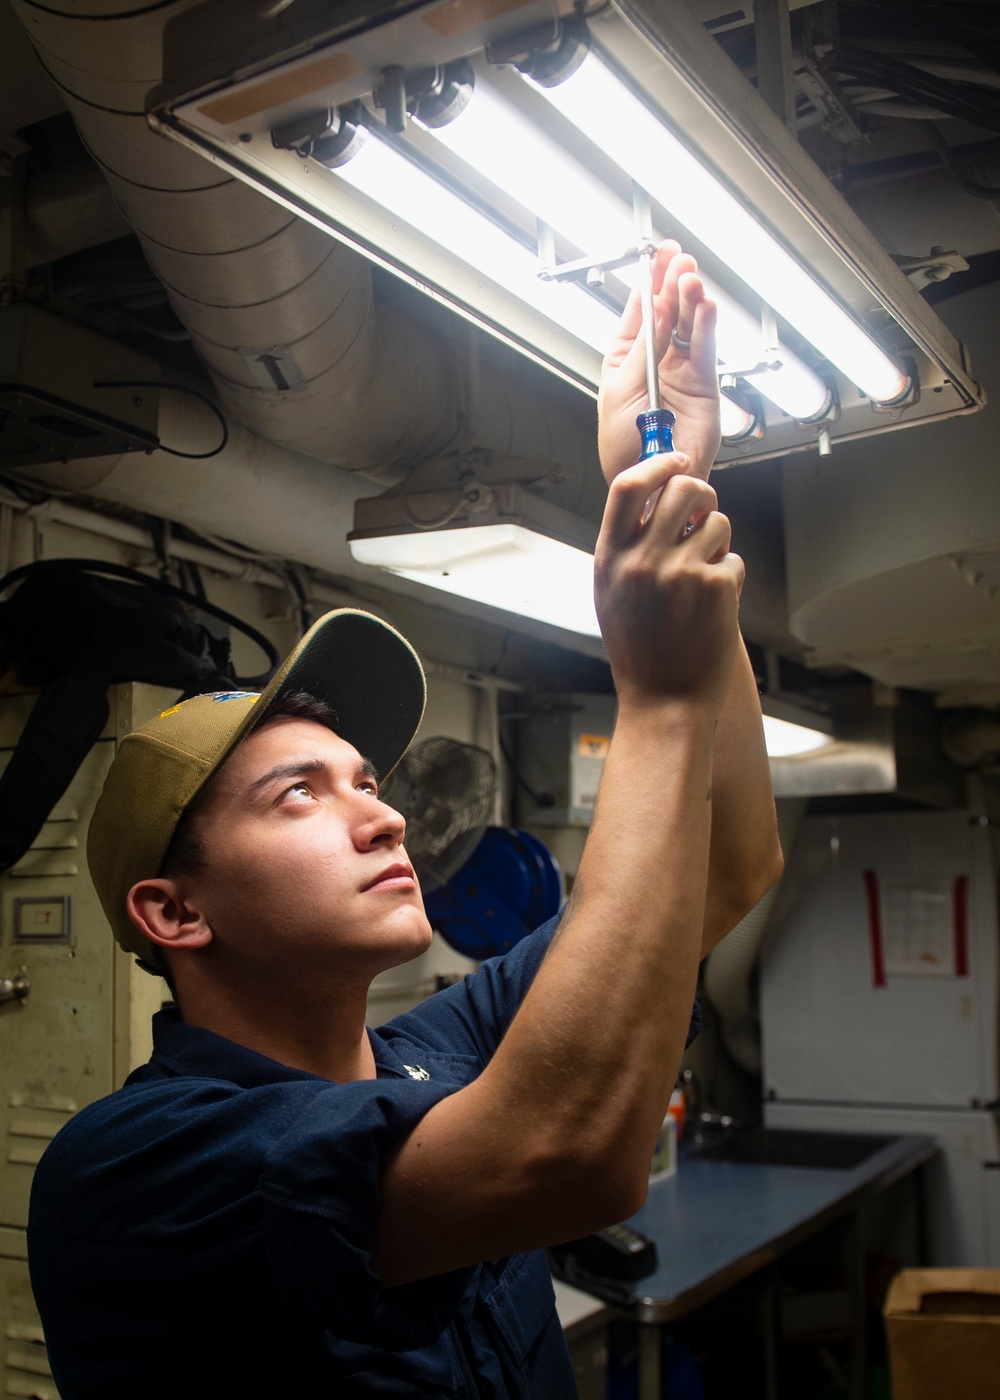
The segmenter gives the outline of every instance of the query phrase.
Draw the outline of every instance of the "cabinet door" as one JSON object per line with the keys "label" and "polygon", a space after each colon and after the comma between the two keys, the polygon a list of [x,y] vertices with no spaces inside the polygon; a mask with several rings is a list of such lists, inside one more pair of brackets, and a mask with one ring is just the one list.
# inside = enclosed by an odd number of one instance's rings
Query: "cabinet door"
{"label": "cabinet door", "polygon": [[[0,881],[0,977],[26,976],[30,988],[24,1000],[0,1004],[0,1063],[3,1067],[0,1097],[0,1225],[25,1226],[32,1173],[48,1142],[75,1111],[112,1090],[114,945],[86,868],[86,829],[113,755],[113,740],[100,740],[88,753],[64,796],[59,800],[29,851]],[[9,748],[0,761],[9,759]]]}
{"label": "cabinet door", "polygon": [[0,1394],[7,1396],[30,1397],[34,1400],[60,1400],[51,1373],[40,1320],[32,1296],[23,1231],[0,1226]]}

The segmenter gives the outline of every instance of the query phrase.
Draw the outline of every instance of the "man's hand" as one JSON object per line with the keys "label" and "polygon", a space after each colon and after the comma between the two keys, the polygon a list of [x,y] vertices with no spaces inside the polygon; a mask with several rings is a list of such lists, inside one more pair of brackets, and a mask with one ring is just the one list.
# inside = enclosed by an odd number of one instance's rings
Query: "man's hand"
{"label": "man's hand", "polygon": [[[715,304],[706,298],[694,258],[681,252],[678,243],[668,240],[658,247],[652,270],[660,388],[663,405],[673,411],[677,419],[673,440],[678,451],[687,455],[689,462],[684,471],[707,480],[720,444],[718,376],[715,343]],[[599,425],[598,446],[603,472],[608,483],[638,459],[641,445],[635,422],[637,414],[648,409],[643,330],[639,295],[634,291],[623,314],[615,339],[604,361],[598,398]],[[690,353],[678,350],[671,339],[673,331],[681,341],[690,341]]]}
{"label": "man's hand", "polygon": [[[611,484],[595,558],[595,600],[621,704],[682,700],[703,705],[717,715],[728,691],[738,647],[738,603],[745,573],[741,559],[730,552],[730,521],[717,511],[717,495],[707,483],[685,474],[678,474],[675,456],[649,458],[622,471]],[[659,491],[651,509],[647,503]]]}

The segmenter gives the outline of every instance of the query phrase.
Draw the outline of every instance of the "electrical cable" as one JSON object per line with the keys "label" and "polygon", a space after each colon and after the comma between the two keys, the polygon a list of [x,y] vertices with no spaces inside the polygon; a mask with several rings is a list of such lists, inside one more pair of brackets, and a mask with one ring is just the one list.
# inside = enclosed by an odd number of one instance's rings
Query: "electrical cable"
{"label": "electrical cable", "polygon": [[167,546],[167,524],[162,518],[147,514],[145,520],[150,536],[156,561],[158,575],[161,580],[167,583],[171,582],[171,568]]}
{"label": "electrical cable", "polygon": [[515,783],[528,794],[538,807],[545,809],[555,807],[555,798],[553,794],[547,792],[539,793],[528,784],[519,771],[510,752],[503,739],[502,734],[498,732],[498,739],[500,751],[508,766]]}
{"label": "electrical cable", "polygon": [[49,499],[49,492],[31,486],[26,483],[17,481],[2,474],[0,478],[4,487],[30,508],[42,505]]}
{"label": "electrical cable", "polygon": [[182,578],[185,574],[192,591],[199,598],[201,607],[207,601],[207,597],[201,572],[197,563],[189,559],[179,559],[178,563],[182,573]]}
{"label": "electrical cable", "polygon": [[965,86],[940,80],[906,62],[881,56],[877,57],[863,50],[845,45],[827,66],[836,73],[890,88],[901,97],[918,103],[934,106],[954,117],[960,117],[986,129],[1000,132],[1000,100],[981,95],[974,98],[968,96]]}
{"label": "electrical cable", "polygon": [[220,454],[227,445],[229,438],[228,424],[220,410],[205,394],[188,386],[168,381],[94,381],[91,386],[95,388],[114,387],[139,387],[165,389],[172,389],[189,394],[197,398],[210,409],[220,424],[222,431],[222,438],[217,447],[208,452],[192,453],[170,448],[157,440],[158,450],[180,458],[195,460],[204,460]]}
{"label": "electrical cable", "polygon": [[69,557],[35,561],[14,569],[0,579],[0,596],[15,583],[34,573],[73,569],[87,573],[104,574],[128,580],[179,599],[217,618],[242,633],[258,647],[268,660],[270,669],[258,675],[247,677],[236,677],[235,684],[248,689],[264,688],[280,664],[280,656],[270,640],[240,618],[184,589],[126,566],[104,561],[84,558]]}
{"label": "electrical cable", "polygon": [[299,623],[303,636],[309,629],[314,621],[306,587],[296,565],[289,560],[281,571],[295,600],[299,615]]}

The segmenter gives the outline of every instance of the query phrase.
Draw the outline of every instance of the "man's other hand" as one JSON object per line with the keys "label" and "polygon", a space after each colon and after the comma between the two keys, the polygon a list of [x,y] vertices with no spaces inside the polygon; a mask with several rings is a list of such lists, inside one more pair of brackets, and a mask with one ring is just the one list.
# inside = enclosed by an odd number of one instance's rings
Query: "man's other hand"
{"label": "man's other hand", "polygon": [[595,558],[595,600],[621,704],[680,700],[702,704],[718,714],[729,687],[738,645],[738,605],[744,577],[743,560],[729,552],[731,536],[729,520],[717,510],[717,495],[707,483],[687,474],[688,460],[677,453],[647,459],[620,472],[611,484]]}
{"label": "man's other hand", "polygon": [[[662,404],[676,414],[675,447],[689,458],[685,471],[706,481],[720,446],[718,375],[715,342],[716,305],[706,297],[695,259],[682,251],[675,241],[666,241],[659,246],[652,264],[655,328]],[[598,397],[599,421],[598,444],[603,473],[608,482],[637,461],[641,445],[635,417],[648,408],[644,339],[638,291],[631,295],[603,365]],[[690,343],[689,353],[678,349],[671,338],[674,331],[680,341]]]}

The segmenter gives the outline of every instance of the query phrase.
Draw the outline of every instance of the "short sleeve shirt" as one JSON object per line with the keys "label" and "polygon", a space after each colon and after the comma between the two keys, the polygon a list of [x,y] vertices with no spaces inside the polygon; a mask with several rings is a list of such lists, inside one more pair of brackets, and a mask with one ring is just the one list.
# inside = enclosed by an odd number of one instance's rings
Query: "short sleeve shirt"
{"label": "short sleeve shirt", "polygon": [[483,1070],[530,985],[555,927],[554,919],[506,955],[370,1034],[377,1078],[342,1084],[293,1069],[184,1021],[171,1009],[154,1016],[154,1055],[119,1091],[78,1113],[54,1139],[36,1170],[27,1235],[32,1282],[62,1400],[240,1400],[366,1396],[562,1399],[576,1394],[544,1252],[524,1254],[384,1291],[370,1265],[382,1160],[435,1103],[471,1082]]}

